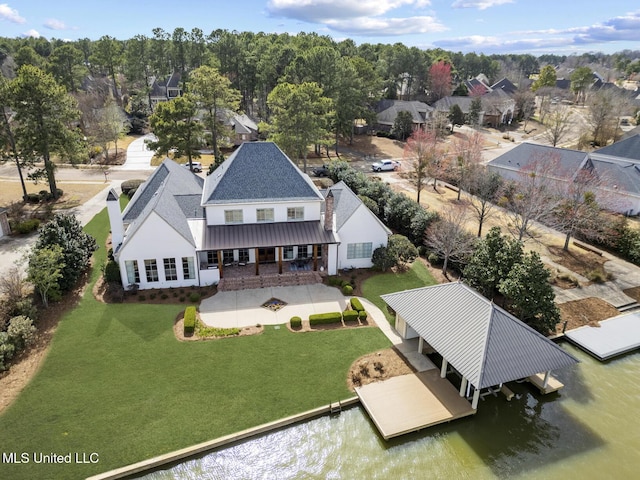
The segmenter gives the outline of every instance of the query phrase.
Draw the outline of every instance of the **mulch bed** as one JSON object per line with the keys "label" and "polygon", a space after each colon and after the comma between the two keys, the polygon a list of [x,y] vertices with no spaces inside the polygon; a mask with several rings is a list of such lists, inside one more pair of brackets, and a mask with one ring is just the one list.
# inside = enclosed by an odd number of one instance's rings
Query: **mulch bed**
{"label": "mulch bed", "polygon": [[356,387],[363,386],[372,383],[385,380],[392,377],[413,373],[414,370],[404,357],[393,348],[381,350],[358,358],[351,366],[347,378],[347,384],[350,391],[354,391]]}
{"label": "mulch bed", "polygon": [[[241,328],[239,333],[237,335],[221,336],[216,336],[202,337],[195,334],[188,336],[184,336],[184,311],[178,314],[174,323],[173,330],[175,337],[180,341],[184,341],[188,342],[193,341],[218,340],[226,338],[234,338],[242,336],[257,335],[264,332],[264,326],[258,325]],[[200,317],[198,313],[196,315],[197,321],[200,321]]]}
{"label": "mulch bed", "polygon": [[589,298],[566,302],[559,305],[561,316],[561,320],[556,329],[557,334],[562,333],[564,322],[567,322],[566,330],[574,329],[586,325],[595,327],[599,327],[598,321],[604,320],[620,314],[617,309],[607,302],[599,298],[591,297]]}
{"label": "mulch bed", "polygon": [[553,261],[578,274],[585,276],[589,272],[598,269],[604,269],[603,266],[607,259],[594,253],[586,251],[579,251],[576,246],[568,251],[563,250],[561,247],[553,246],[549,246],[548,249],[552,256]]}
{"label": "mulch bed", "polygon": [[295,333],[302,332],[322,331],[344,329],[359,328],[373,326],[377,326],[374,320],[370,317],[365,320],[361,320],[345,322],[344,321],[327,324],[322,324],[311,327],[308,320],[302,320],[302,324],[300,328],[292,328],[289,322],[287,323],[287,327],[290,331]]}
{"label": "mulch bed", "polygon": [[640,286],[638,287],[634,287],[627,289],[623,290],[623,293],[637,301],[640,302]]}

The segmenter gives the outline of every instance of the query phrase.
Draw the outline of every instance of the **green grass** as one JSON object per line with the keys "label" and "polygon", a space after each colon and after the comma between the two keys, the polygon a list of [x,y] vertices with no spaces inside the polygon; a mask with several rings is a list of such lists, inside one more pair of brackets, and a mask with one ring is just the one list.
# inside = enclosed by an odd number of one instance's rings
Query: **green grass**
{"label": "green grass", "polygon": [[376,305],[385,315],[388,321],[393,325],[395,320],[388,312],[385,304],[380,295],[436,284],[437,283],[423,263],[419,261],[415,261],[411,266],[409,271],[401,273],[384,273],[365,280],[362,286],[363,296]]}
{"label": "green grass", "polygon": [[[365,354],[388,346],[389,342],[377,328],[298,333],[268,326],[262,335],[201,342],[177,342],[172,331],[173,320],[183,307],[179,305],[118,304],[106,305],[94,300],[89,287],[78,306],[61,320],[42,368],[11,407],[0,416],[0,452],[87,453],[98,452],[99,464],[0,464],[0,477],[13,479],[54,478],[81,478],[294,414],[351,396],[346,384],[347,369],[354,360]],[[107,216],[104,210],[85,228],[103,245],[109,228]],[[105,253],[102,247],[96,254],[99,266]],[[93,283],[98,277],[99,269],[95,268],[90,276]]]}

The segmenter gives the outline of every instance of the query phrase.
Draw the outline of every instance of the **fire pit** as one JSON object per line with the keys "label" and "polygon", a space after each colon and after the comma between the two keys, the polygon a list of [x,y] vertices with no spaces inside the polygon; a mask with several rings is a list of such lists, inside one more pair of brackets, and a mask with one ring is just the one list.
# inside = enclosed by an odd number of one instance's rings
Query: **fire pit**
{"label": "fire pit", "polygon": [[275,312],[287,305],[287,303],[279,299],[275,298],[271,298],[261,305],[264,308],[266,308],[274,312]]}

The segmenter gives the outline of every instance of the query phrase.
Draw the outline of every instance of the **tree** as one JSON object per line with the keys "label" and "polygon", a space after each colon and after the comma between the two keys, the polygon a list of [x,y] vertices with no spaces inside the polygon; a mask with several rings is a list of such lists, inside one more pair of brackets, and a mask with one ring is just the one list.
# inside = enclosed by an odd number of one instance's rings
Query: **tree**
{"label": "tree", "polygon": [[111,78],[114,98],[120,105],[120,97],[118,93],[118,85],[116,77],[116,72],[122,63],[122,46],[120,42],[113,37],[105,35],[94,43],[93,53],[91,59],[92,64],[99,66],[105,74]]}
{"label": "tree", "polygon": [[142,94],[146,96],[149,110],[153,107],[151,99],[151,79],[152,75],[151,58],[151,46],[150,41],[145,35],[137,35],[127,41],[124,56],[125,73],[129,81],[137,88],[138,94]]}
{"label": "tree", "polygon": [[372,261],[375,267],[383,271],[386,271],[393,267],[397,267],[400,269],[405,269],[406,265],[414,261],[418,256],[418,251],[408,238],[402,235],[395,234],[390,236],[386,247],[379,247],[373,252]]}
{"label": "tree", "polygon": [[601,89],[590,96],[588,103],[589,114],[588,121],[592,129],[592,138],[596,145],[604,146],[612,139],[617,136],[617,127],[619,123],[619,117],[628,111],[630,98],[620,94],[613,89]]}
{"label": "tree", "polygon": [[400,111],[396,116],[391,132],[397,138],[403,141],[412,134],[413,130],[413,117],[410,111]]}
{"label": "tree", "polygon": [[204,122],[211,134],[212,144],[215,160],[220,159],[221,155],[218,144],[223,128],[219,116],[225,114],[224,110],[237,111],[240,101],[240,93],[236,90],[232,88],[229,79],[220,74],[217,69],[205,65],[194,70],[191,74],[190,86],[198,107],[205,111]]}
{"label": "tree", "polygon": [[497,173],[489,171],[485,165],[475,164],[469,169],[467,186],[470,197],[470,205],[474,215],[478,222],[478,231],[477,236],[481,237],[484,223],[491,215],[496,204],[500,197],[502,192],[503,182],[502,177]]}
{"label": "tree", "polygon": [[303,169],[306,173],[307,165],[308,146],[327,142],[329,137],[329,119],[332,113],[332,100],[324,96],[321,88],[315,83],[304,82],[298,85],[287,83],[282,83],[276,86],[268,96],[267,103],[272,112],[270,124],[262,124],[268,130],[270,139],[276,143],[288,154],[298,159],[303,158]]}
{"label": "tree", "polygon": [[69,42],[54,48],[50,58],[50,68],[57,81],[70,91],[75,93],[82,80],[87,70],[82,63],[83,59],[82,52]]}
{"label": "tree", "polygon": [[462,110],[458,104],[455,104],[451,106],[449,113],[448,118],[451,123],[451,132],[453,132],[456,125],[462,125],[465,123],[465,119],[464,114]]}
{"label": "tree", "polygon": [[534,115],[536,106],[535,103],[535,96],[532,91],[526,90],[518,90],[515,95],[516,106],[516,110],[518,113],[518,120],[524,121],[523,128],[526,134],[526,130],[527,124],[530,118]]}
{"label": "tree", "polygon": [[430,68],[428,76],[431,101],[434,102],[440,99],[451,95],[452,90],[451,71],[451,64],[441,60],[432,64]]}
{"label": "tree", "polygon": [[570,109],[564,105],[557,105],[551,109],[550,114],[545,119],[546,129],[544,133],[544,136],[554,147],[563,140],[569,131],[571,124],[571,118],[572,114]]}
{"label": "tree", "polygon": [[424,240],[425,244],[436,252],[443,260],[442,272],[446,277],[449,259],[461,261],[470,255],[473,251],[475,238],[466,231],[466,227],[467,215],[465,209],[459,206],[451,206],[441,213],[440,219],[435,222],[427,229]]}
{"label": "tree", "polygon": [[14,126],[12,120],[12,116],[10,107],[11,101],[9,94],[9,85],[4,76],[0,75],[0,161],[4,162],[9,159],[14,161],[18,172],[23,194],[23,200],[26,201],[27,197],[27,192],[22,170],[23,166],[23,162],[20,157],[18,150],[14,133]]}
{"label": "tree", "polygon": [[70,291],[75,285],[77,280],[89,266],[92,254],[98,248],[95,239],[90,235],[84,232],[80,223],[73,215],[58,213],[48,222],[40,228],[38,239],[35,245],[36,251],[58,246],[61,250],[62,258],[60,265],[59,287],[61,291]]}
{"label": "tree", "polygon": [[58,198],[59,192],[56,185],[55,174],[56,167],[51,158],[52,154],[67,158],[73,162],[77,160],[77,148],[81,144],[79,132],[72,125],[80,117],[74,99],[68,95],[64,88],[57,84],[51,75],[43,72],[36,67],[26,65],[19,70],[18,75],[9,86],[9,94],[12,100],[11,106],[15,113],[15,120],[18,126],[14,132],[20,157],[24,163],[31,164],[37,159],[44,160],[44,170],[38,170],[30,176],[37,179],[46,176],[52,198]]}
{"label": "tree", "polygon": [[472,100],[470,105],[470,109],[468,114],[468,118],[470,125],[474,126],[478,126],[480,122],[480,116],[482,112],[483,107],[482,106],[482,101],[480,96],[475,96]]}
{"label": "tree", "polygon": [[115,146],[115,155],[118,156],[118,140],[124,137],[130,125],[129,121],[121,108],[115,103],[111,97],[108,97],[102,108],[92,111],[93,117],[88,126],[87,133],[91,136],[93,141],[102,146],[105,156],[106,161],[109,162],[109,145],[112,141]]}
{"label": "tree", "polygon": [[63,258],[62,248],[58,245],[53,245],[43,248],[35,248],[29,257],[28,261],[27,278],[39,292],[44,306],[48,307],[49,298],[60,299],[60,285],[59,283],[62,278],[62,270],[65,266]]}
{"label": "tree", "polygon": [[502,235],[499,227],[493,227],[482,241],[477,242],[473,253],[463,271],[463,276],[465,283],[474,288],[487,298],[493,300],[498,291],[501,281],[506,278],[515,265],[521,261],[523,254],[522,243],[514,239]]}
{"label": "tree", "polygon": [[186,156],[191,171],[193,171],[192,160],[200,158],[199,148],[201,144],[201,139],[203,128],[202,124],[197,120],[197,110],[196,103],[190,93],[166,102],[160,103],[150,118],[150,126],[158,140],[148,142],[149,148],[162,155],[168,155],[169,151],[174,151],[174,158]]}
{"label": "tree", "polygon": [[458,185],[458,193],[457,200],[460,200],[462,190],[468,190],[469,186],[472,181],[470,174],[475,171],[473,167],[479,165],[482,159],[483,136],[478,132],[474,132],[469,135],[463,135],[454,139],[452,143],[452,148],[455,158],[453,162],[453,173]]}
{"label": "tree", "polygon": [[434,163],[441,160],[441,151],[437,147],[438,139],[434,132],[427,132],[421,129],[417,129],[412,134],[405,145],[404,152],[404,159],[410,164],[410,168],[403,173],[411,182],[417,193],[417,202],[420,203],[420,198],[421,192],[429,177],[430,171]]}
{"label": "tree", "polygon": [[499,285],[499,290],[507,299],[507,309],[525,323],[544,335],[554,330],[560,319],[560,312],[554,301],[555,295],[549,281],[550,274],[542,262],[538,253],[533,251],[525,254],[520,262],[515,264],[507,276]]}
{"label": "tree", "polygon": [[535,92],[543,87],[549,87],[553,88],[556,86],[557,76],[555,68],[551,65],[547,65],[542,68],[537,79],[533,83],[531,87],[532,91]]}
{"label": "tree", "polygon": [[586,91],[593,81],[593,73],[589,67],[584,66],[576,68],[570,75],[571,83],[571,89],[576,97],[576,102],[584,104],[586,100]]}

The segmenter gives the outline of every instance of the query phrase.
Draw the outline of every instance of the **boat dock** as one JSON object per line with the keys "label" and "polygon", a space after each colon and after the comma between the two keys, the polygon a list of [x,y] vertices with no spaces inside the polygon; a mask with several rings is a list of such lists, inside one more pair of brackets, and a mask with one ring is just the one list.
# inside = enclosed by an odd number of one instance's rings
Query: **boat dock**
{"label": "boat dock", "polygon": [[602,361],[604,361],[631,351],[640,348],[640,312],[635,312],[623,314],[606,320],[598,322],[601,327],[596,327],[586,326],[565,332],[565,337],[573,343],[588,353]]}
{"label": "boat dock", "polygon": [[356,388],[356,392],[362,404],[385,440],[394,437],[474,414],[477,412],[466,399],[460,396],[458,390],[446,379],[441,378],[439,369],[432,369],[418,373],[404,375]]}

